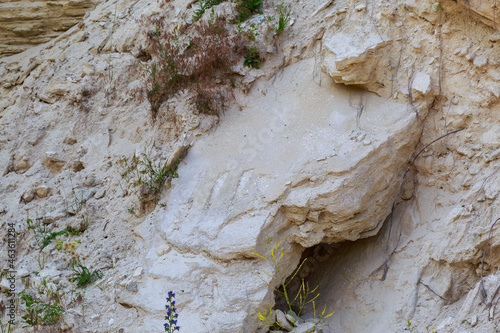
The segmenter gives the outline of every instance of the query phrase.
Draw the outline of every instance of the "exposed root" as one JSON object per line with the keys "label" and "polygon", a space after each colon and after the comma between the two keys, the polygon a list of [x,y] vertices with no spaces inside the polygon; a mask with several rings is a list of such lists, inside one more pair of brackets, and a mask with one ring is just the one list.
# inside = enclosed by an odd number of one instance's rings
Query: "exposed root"
{"label": "exposed root", "polygon": [[393,215],[396,203],[397,200],[401,191],[402,185],[410,169],[413,165],[415,161],[423,151],[436,142],[450,135],[458,132],[463,130],[465,128],[461,128],[445,134],[432,141],[421,149],[413,158],[407,168],[402,178],[400,183],[396,194],[392,204],[390,216],[389,227],[386,246],[386,257],[385,261],[383,265],[384,271],[381,281],[385,280],[388,271],[389,265],[389,261],[397,247],[397,244],[393,251],[389,255],[389,245],[393,222]]}

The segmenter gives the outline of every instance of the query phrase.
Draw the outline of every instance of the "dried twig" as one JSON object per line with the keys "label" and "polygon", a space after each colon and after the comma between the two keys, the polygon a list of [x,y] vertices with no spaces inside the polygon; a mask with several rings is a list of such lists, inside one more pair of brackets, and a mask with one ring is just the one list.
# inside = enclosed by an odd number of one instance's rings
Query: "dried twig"
{"label": "dried twig", "polygon": [[421,281],[419,281],[419,283],[426,287],[428,290],[437,296],[441,299],[446,302],[451,302],[452,300],[447,299],[440,295],[429,286]]}
{"label": "dried twig", "polygon": [[458,132],[463,130],[465,128],[461,128],[456,130],[449,132],[439,137],[428,144],[421,149],[413,158],[407,168],[402,178],[400,183],[391,208],[390,216],[389,229],[387,238],[386,249],[386,259],[383,265],[384,267],[384,272],[381,281],[385,280],[388,271],[389,265],[389,260],[395,250],[389,255],[389,245],[392,228],[393,222],[393,215],[396,203],[397,200],[401,191],[402,185],[410,169],[413,165],[415,161],[419,156],[425,150],[434,143],[450,135]]}

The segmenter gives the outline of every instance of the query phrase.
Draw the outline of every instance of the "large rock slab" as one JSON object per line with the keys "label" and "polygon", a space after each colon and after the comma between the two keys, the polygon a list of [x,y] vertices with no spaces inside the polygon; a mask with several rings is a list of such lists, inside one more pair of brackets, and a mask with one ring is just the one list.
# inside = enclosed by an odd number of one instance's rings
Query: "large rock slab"
{"label": "large rock slab", "polygon": [[[273,81],[257,83],[248,96],[237,96],[243,111],[232,110],[227,112],[221,125],[212,133],[194,144],[179,167],[179,175],[155,211],[136,229],[138,249],[145,247],[150,249],[144,259],[146,269],[144,282],[136,293],[124,295],[126,303],[152,313],[162,307],[145,301],[172,290],[185,292],[179,294],[180,316],[191,320],[182,322],[188,332],[204,332],[213,327],[219,332],[255,332],[256,326],[254,312],[262,303],[271,301],[272,290],[255,276],[263,267],[272,274],[272,268],[257,260],[253,251],[269,237],[273,245],[282,237],[286,256],[281,271],[290,273],[297,264],[303,248],[323,242],[338,242],[371,236],[377,232],[388,214],[399,182],[419,136],[419,117],[405,105],[384,99],[367,92],[338,85],[329,79],[320,86],[312,81],[314,60],[305,60],[286,68]],[[159,323],[143,323],[146,330]]]}

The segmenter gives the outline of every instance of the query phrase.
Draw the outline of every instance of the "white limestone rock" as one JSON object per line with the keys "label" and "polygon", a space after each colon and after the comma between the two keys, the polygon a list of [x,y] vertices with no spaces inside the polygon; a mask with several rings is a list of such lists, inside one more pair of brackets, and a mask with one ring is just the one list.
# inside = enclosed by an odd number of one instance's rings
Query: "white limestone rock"
{"label": "white limestone rock", "polygon": [[375,33],[371,34],[363,34],[353,35],[352,33],[337,32],[324,35],[323,42],[324,43],[323,56],[322,71],[334,79],[338,83],[342,83],[348,85],[366,85],[375,79],[374,73],[380,66],[380,62],[386,51],[386,48],[392,44],[391,40]]}
{"label": "white limestone rock", "polygon": [[[265,299],[273,290],[255,276],[254,264],[244,259],[255,257],[254,251],[270,236],[273,246],[281,237],[287,255],[283,263],[283,274],[293,271],[299,260],[302,246],[309,247],[322,242],[339,242],[367,237],[376,233],[389,213],[398,183],[419,135],[419,120],[406,106],[371,95],[365,97],[366,108],[359,120],[349,101],[360,96],[331,82],[318,86],[308,78],[314,65],[313,60],[306,60],[285,69],[277,93],[281,102],[276,102],[274,94],[262,95],[254,92],[242,97],[248,101],[247,109],[239,113],[229,113],[215,132],[193,145],[179,167],[179,178],[173,180],[170,190],[154,213],[135,229],[141,247],[144,239],[150,249],[144,259],[146,270],[138,293],[119,295],[128,304],[150,311],[159,304],[143,301],[162,290],[165,295],[168,291],[160,282],[172,289],[183,290],[184,313],[194,319],[185,325],[189,332],[201,332],[212,325],[220,332],[241,331],[246,324],[255,320],[248,307],[248,300]],[[359,125],[368,133],[372,144],[368,145],[349,139],[349,134]],[[203,317],[194,315],[202,302],[209,312]],[[272,89],[272,82],[257,84],[260,90]],[[173,247],[168,253],[158,249],[166,243]],[[264,266],[268,273],[273,274],[273,267]]]}

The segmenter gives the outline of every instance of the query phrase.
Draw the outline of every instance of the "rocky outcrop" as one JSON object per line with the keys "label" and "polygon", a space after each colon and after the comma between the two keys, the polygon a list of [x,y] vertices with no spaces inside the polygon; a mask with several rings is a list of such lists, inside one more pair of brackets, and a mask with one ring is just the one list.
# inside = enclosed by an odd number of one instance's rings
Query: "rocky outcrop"
{"label": "rocky outcrop", "polygon": [[[62,330],[108,332],[155,332],[163,329],[167,292],[175,291],[181,332],[258,332],[257,311],[283,304],[272,288],[280,283],[270,278],[277,268],[257,255],[267,255],[261,244],[282,242],[281,274],[288,275],[306,258],[298,277],[304,278],[321,293],[315,304],[332,314],[322,332],[402,332],[409,320],[421,333],[434,326],[438,332],[491,332],[496,325],[494,304],[498,301],[499,261],[498,225],[490,229],[497,216],[500,183],[499,64],[500,44],[493,30],[457,1],[428,2],[424,1],[283,1],[283,8],[265,0],[262,11],[239,28],[256,32],[250,42],[261,58],[260,69],[235,66],[233,95],[228,93],[228,108],[218,115],[203,113],[193,107],[193,96],[183,90],[161,105],[154,120],[144,92],[144,66],[152,65],[145,35],[155,29],[141,17],[164,18],[167,26],[181,32],[190,27],[197,4],[192,1],[105,0],[74,27],[49,42],[0,59],[0,230],[16,229],[18,240],[14,264],[17,282],[28,278],[37,285],[48,279],[56,291],[63,293],[65,312],[58,324]],[[103,277],[87,288],[83,298],[72,293],[74,272],[57,245],[63,240],[74,241],[86,267],[102,271]],[[169,178],[155,200],[145,199],[147,171],[130,167],[150,163],[173,167],[189,147],[178,167],[178,178]],[[306,307],[296,321],[290,313],[277,313],[277,322],[303,330],[313,322],[313,307]],[[403,173],[413,155],[427,145],[406,175],[391,219],[387,219]],[[274,23],[287,5],[291,8],[289,26],[277,37]],[[225,1],[213,12],[234,19],[236,7]],[[0,262],[9,263],[8,248],[1,246]],[[39,232],[51,239],[42,251]],[[84,233],[63,237],[60,233],[67,229]],[[3,292],[11,286],[5,278],[0,281]],[[23,331],[20,315],[13,332]],[[0,294],[0,303],[7,304],[6,294]],[[33,231],[33,221],[43,223]],[[17,292],[26,287],[19,282]]]}
{"label": "rocky outcrop", "polygon": [[392,44],[392,40],[375,33],[371,34],[354,34],[340,32],[324,38],[324,44],[322,70],[334,79],[338,83],[342,83],[348,85],[356,85],[365,86],[374,80],[377,68],[381,65],[382,59],[387,56],[387,47]]}
{"label": "rocky outcrop", "polygon": [[495,29],[498,31],[500,27],[500,8],[498,8],[496,0],[457,0],[462,5],[469,11],[473,13],[479,17],[482,22]]}
{"label": "rocky outcrop", "polygon": [[[321,243],[352,241],[376,234],[389,212],[400,178],[418,140],[420,119],[404,105],[385,100],[371,93],[348,90],[326,79],[320,87],[312,82],[314,62],[311,58],[286,68],[277,82],[262,82],[247,96],[241,96],[238,102],[245,106],[244,111],[227,116],[216,132],[197,142],[190,150],[179,171],[180,177],[173,182],[169,194],[160,204],[166,208],[159,209],[135,231],[151,248],[144,260],[149,261],[146,276],[165,281],[173,289],[191,290],[184,300],[191,305],[185,307],[186,315],[194,319],[185,325],[188,332],[202,332],[201,327],[218,326],[217,332],[245,331],[247,305],[241,299],[255,299],[256,295],[267,295],[271,290],[255,276],[254,267],[243,259],[256,257],[253,251],[269,237],[274,245],[281,238],[286,240],[289,266],[283,266],[288,270],[293,269],[303,249]],[[202,267],[206,274],[204,281],[216,280],[211,291],[200,291],[198,274],[187,268],[180,279],[171,273],[176,270],[169,264],[178,261],[182,253],[189,253],[191,267]],[[142,300],[151,298],[157,289],[155,280],[148,280],[137,294],[127,296],[127,304],[155,311]],[[218,274],[229,276],[247,276],[250,282],[239,290],[229,293],[218,286],[224,285]],[[211,300],[196,293],[219,295],[204,318],[196,318],[197,307]],[[168,252],[158,250],[167,245]],[[231,303],[230,310],[223,310]]]}
{"label": "rocky outcrop", "polygon": [[86,12],[94,8],[97,0],[58,0],[48,1],[0,0],[0,57],[10,55],[21,52],[32,46],[47,42],[81,21]]}

